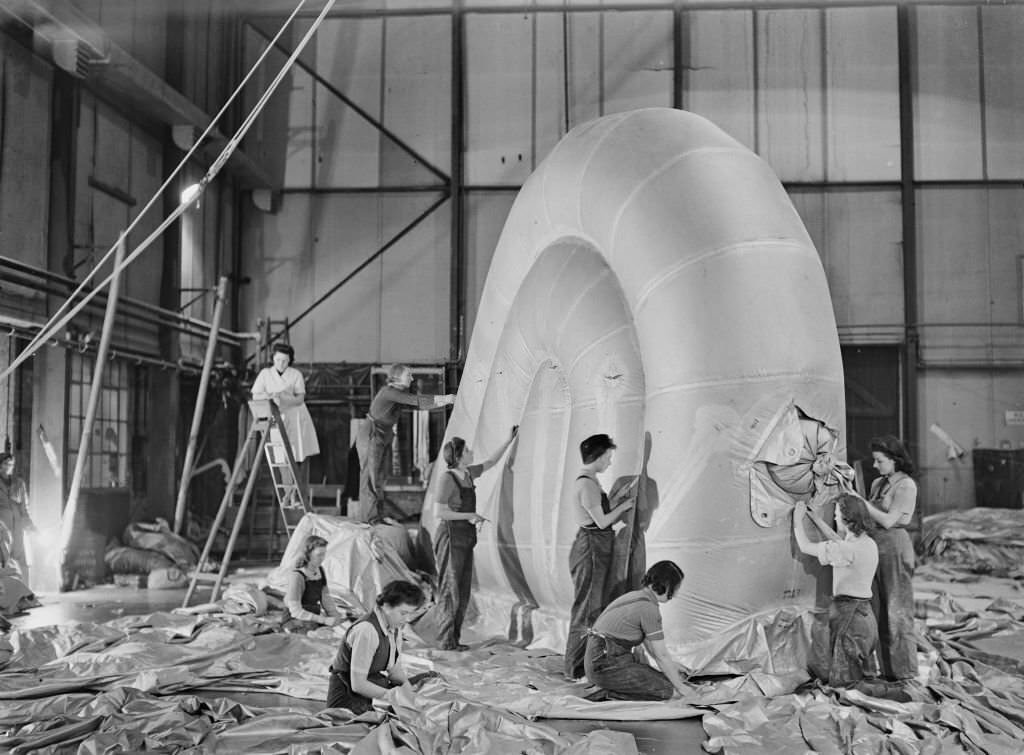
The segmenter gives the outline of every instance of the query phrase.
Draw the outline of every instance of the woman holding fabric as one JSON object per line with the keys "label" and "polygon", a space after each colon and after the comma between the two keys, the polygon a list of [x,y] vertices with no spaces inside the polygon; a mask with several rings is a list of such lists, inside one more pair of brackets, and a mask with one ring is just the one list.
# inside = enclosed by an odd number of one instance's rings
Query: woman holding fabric
{"label": "woman holding fabric", "polygon": [[321,625],[326,626],[336,626],[344,619],[326,587],[326,577],[322,564],[326,555],[327,541],[319,536],[309,536],[305,542],[302,553],[288,579],[284,600],[286,609],[282,629],[288,632],[307,631]]}
{"label": "woman holding fabric", "polygon": [[425,675],[410,679],[401,664],[402,638],[401,629],[419,610],[425,599],[422,589],[407,581],[397,580],[388,583],[377,597],[374,610],[349,628],[331,666],[327,700],[327,707],[345,708],[358,715],[371,710],[373,699],[385,697],[390,689],[415,683]]}
{"label": "woman holding fabric", "polygon": [[272,364],[259,372],[252,386],[252,398],[256,400],[273,400],[279,408],[296,463],[300,463],[308,457],[319,454],[320,450],[316,433],[311,416],[305,404],[305,383],[301,372],[292,366],[294,359],[294,350],[289,344],[274,343]]}
{"label": "woman holding fabric", "polygon": [[634,493],[636,480],[620,489],[613,502],[604,491],[596,476],[610,467],[616,446],[608,434],[594,434],[580,443],[580,452],[583,465],[575,481],[571,508],[579,528],[570,552],[570,568],[574,589],[574,595],[564,661],[564,674],[572,680],[584,675],[584,658],[586,650],[586,633],[607,604],[610,586],[609,573],[615,536],[612,526],[635,502]]}
{"label": "woman holding fabric", "polygon": [[844,686],[856,683],[871,675],[874,668],[873,656],[878,640],[878,626],[871,606],[872,584],[878,562],[878,548],[869,533],[875,528],[864,501],[854,494],[846,493],[840,496],[835,506],[835,521],[838,534],[818,519],[814,522],[828,539],[823,542],[811,542],[805,531],[806,503],[798,502],[794,511],[793,526],[797,546],[804,554],[816,557],[822,565],[832,567],[832,600],[830,608],[828,649],[823,648],[816,654],[828,668],[814,669],[830,686]]}
{"label": "woman holding fabric", "polygon": [[477,540],[477,526],[486,521],[476,510],[476,493],[474,480],[498,462],[516,437],[518,427],[513,427],[510,436],[491,457],[477,464],[473,464],[473,454],[463,438],[455,437],[445,444],[442,451],[447,470],[441,478],[437,498],[439,523],[434,550],[439,582],[437,600],[440,611],[438,639],[443,650],[467,650],[468,646],[460,642],[461,628],[469,601],[473,568],[473,549]]}
{"label": "woman holding fabric", "polygon": [[[670,601],[676,594],[684,578],[682,570],[673,561],[661,561],[652,566],[644,575],[640,589],[625,594],[616,599],[600,615],[586,636],[585,668],[587,679],[602,690],[601,699],[630,700],[667,700],[676,692],[683,695],[687,690],[677,665],[666,648],[659,605]],[[634,648],[642,644],[658,665],[660,671],[647,663],[638,661],[633,654]]]}
{"label": "woman holding fabric", "polygon": [[870,445],[875,468],[881,476],[872,482],[867,510],[877,526],[872,535],[878,547],[878,566],[873,585],[873,605],[878,625],[881,673],[886,679],[896,681],[914,678],[917,673],[917,645],[914,626],[914,603],[912,581],[915,565],[914,548],[906,528],[910,524],[916,507],[917,485],[913,479],[914,465],[903,443],[894,435],[873,438]]}

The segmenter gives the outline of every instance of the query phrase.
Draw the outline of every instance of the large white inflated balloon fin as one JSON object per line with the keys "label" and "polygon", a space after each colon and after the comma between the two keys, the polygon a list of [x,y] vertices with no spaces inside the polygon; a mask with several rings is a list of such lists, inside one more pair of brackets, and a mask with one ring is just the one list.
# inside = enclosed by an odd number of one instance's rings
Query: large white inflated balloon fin
{"label": "large white inflated balloon fin", "polygon": [[[521,427],[510,483],[498,468],[483,475],[478,485],[487,518],[506,522],[501,538],[485,526],[476,549],[477,598],[492,607],[508,596],[509,609],[526,590],[537,604],[536,617],[548,616],[546,642],[555,647],[573,597],[567,557],[576,529],[569,494],[580,463],[577,444],[590,433],[608,432],[619,446],[604,484],[645,471],[643,488],[657,493],[641,502],[646,563],[674,559],[686,573],[680,596],[662,607],[669,645],[714,641],[716,634],[750,616],[782,607],[808,608],[814,603],[818,571],[795,554],[788,524],[789,494],[764,488],[780,508],[760,523],[751,503],[751,469],[779,414],[795,407],[838,439],[843,438],[844,394],[839,344],[829,294],[820,258],[777,177],[764,161],[705,119],[683,111],[655,108],[610,115],[571,130],[527,181],[512,208],[490,265],[448,435],[466,437],[480,458],[500,445],[514,423]],[[514,576],[500,553],[516,550]],[[423,523],[432,531],[437,518],[428,504]],[[841,442],[832,452],[842,460]]]}

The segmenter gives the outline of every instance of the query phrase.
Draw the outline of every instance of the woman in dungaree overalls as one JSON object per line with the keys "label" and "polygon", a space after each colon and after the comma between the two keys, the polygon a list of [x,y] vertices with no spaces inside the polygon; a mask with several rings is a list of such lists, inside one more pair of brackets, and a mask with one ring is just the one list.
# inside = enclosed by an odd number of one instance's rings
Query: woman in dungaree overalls
{"label": "woman in dungaree overalls", "polygon": [[314,535],[308,537],[304,545],[302,554],[296,563],[295,568],[288,578],[288,584],[284,594],[285,614],[282,629],[287,632],[305,632],[320,626],[335,626],[342,622],[344,618],[326,588],[326,576],[322,566],[326,554],[327,540]]}
{"label": "woman in dungaree overalls", "polygon": [[571,508],[579,528],[570,552],[569,563],[574,589],[574,595],[564,660],[564,674],[572,680],[584,675],[584,657],[586,649],[586,632],[607,605],[610,587],[609,570],[611,564],[615,535],[611,527],[634,503],[635,483],[622,487],[615,500],[611,502],[595,476],[610,467],[615,445],[607,434],[596,434],[585,439],[579,446],[583,465],[575,482]]}
{"label": "woman in dungaree overalls", "polygon": [[358,715],[371,710],[374,699],[385,698],[390,689],[417,684],[421,680],[437,674],[429,671],[409,679],[401,663],[402,637],[401,629],[422,607],[425,597],[422,590],[416,585],[401,579],[388,583],[377,597],[374,610],[349,628],[330,668],[327,707],[347,709]]}
{"label": "woman in dungaree overalls", "polygon": [[906,528],[910,524],[916,507],[917,485],[910,476],[914,471],[914,465],[900,440],[890,435],[872,439],[870,446],[875,466],[881,476],[872,483],[867,510],[877,525],[872,534],[878,548],[878,566],[873,586],[873,604],[878,624],[880,665],[883,677],[893,681],[913,679],[917,674],[917,644],[914,626],[914,603],[912,581],[916,561],[913,545]]}
{"label": "woman in dungaree overalls", "polygon": [[[677,666],[666,648],[659,604],[666,603],[674,597],[683,580],[683,572],[673,561],[661,561],[652,566],[644,575],[641,589],[624,594],[611,603],[600,615],[587,635],[585,661],[586,677],[602,690],[601,699],[633,700],[666,700],[672,697],[674,691],[683,694],[687,689]],[[634,656],[633,649],[642,643],[661,670],[640,662]]]}
{"label": "woman in dungaree overalls", "polygon": [[463,438],[453,437],[443,448],[443,458],[448,468],[441,479],[437,497],[439,525],[435,542],[435,561],[438,573],[439,643],[443,650],[465,650],[469,648],[460,641],[461,629],[470,597],[473,566],[473,549],[477,540],[477,526],[487,520],[476,511],[476,491],[473,481],[499,461],[516,436],[517,428],[513,427],[511,435],[493,456],[478,464],[473,464],[473,454]]}

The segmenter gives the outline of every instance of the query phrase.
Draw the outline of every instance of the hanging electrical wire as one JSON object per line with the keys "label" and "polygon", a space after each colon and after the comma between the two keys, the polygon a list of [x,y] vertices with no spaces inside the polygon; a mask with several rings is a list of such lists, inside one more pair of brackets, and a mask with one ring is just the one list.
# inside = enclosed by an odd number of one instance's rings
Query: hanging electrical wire
{"label": "hanging electrical wire", "polygon": [[[72,318],[124,268],[155,241],[189,204],[198,198],[224,165],[269,99],[268,92],[272,93],[298,56],[293,54],[286,62],[268,89],[256,104],[234,136],[228,140],[199,185],[199,191],[189,198],[189,203],[183,203],[125,259],[124,263],[81,299],[68,315],[62,317],[62,313],[78,297],[115,250],[115,243],[96,264],[18,356],[0,375],[0,380],[9,375],[30,357]],[[127,236],[162,195],[206,139],[252,77],[308,1],[300,0],[298,4],[231,94],[176,167],[123,232]],[[310,30],[316,29],[336,0],[330,0]],[[308,31],[297,51],[301,51],[311,36]]]}

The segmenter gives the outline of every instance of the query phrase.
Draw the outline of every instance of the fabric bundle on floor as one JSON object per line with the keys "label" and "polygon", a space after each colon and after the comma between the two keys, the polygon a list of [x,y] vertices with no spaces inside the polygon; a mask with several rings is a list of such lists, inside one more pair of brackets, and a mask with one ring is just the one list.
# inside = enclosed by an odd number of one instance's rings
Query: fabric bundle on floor
{"label": "fabric bundle on floor", "polygon": [[1019,571],[1024,563],[1024,509],[973,508],[969,510],[944,512],[925,517],[922,524],[922,540],[919,550],[924,557],[958,565],[981,573]]}

